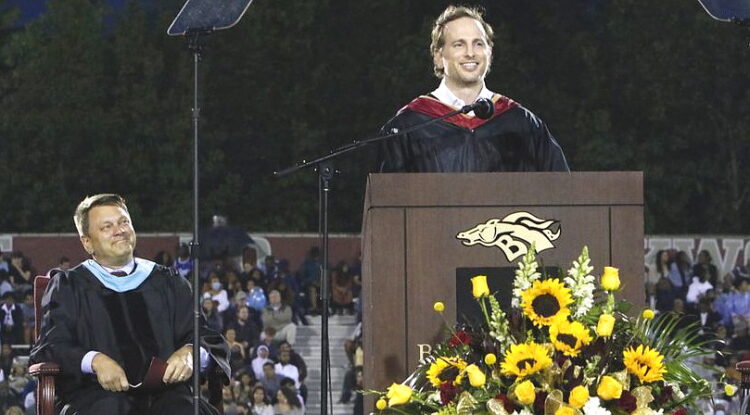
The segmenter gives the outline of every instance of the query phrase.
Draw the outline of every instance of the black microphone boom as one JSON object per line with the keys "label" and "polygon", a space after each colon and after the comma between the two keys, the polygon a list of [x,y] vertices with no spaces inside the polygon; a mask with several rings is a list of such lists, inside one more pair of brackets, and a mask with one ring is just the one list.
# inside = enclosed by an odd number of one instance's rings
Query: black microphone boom
{"label": "black microphone boom", "polygon": [[486,98],[478,98],[473,104],[462,107],[461,110],[462,113],[468,113],[474,111],[475,116],[481,119],[487,119],[491,118],[494,113],[495,105],[490,99]]}

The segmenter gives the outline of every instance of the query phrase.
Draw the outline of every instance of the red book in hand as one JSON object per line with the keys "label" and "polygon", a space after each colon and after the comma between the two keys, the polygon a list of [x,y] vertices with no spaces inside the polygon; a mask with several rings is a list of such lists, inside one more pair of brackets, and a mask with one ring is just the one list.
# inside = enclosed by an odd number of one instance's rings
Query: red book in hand
{"label": "red book in hand", "polygon": [[130,388],[135,389],[154,390],[162,388],[165,384],[163,382],[163,378],[167,368],[167,362],[154,356],[151,360],[149,367],[142,381],[137,384],[130,384]]}

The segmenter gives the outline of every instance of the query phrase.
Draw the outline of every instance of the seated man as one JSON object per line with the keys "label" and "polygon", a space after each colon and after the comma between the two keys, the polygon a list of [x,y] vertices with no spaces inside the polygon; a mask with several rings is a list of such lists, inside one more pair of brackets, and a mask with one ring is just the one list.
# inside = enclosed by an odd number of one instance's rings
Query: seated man
{"label": "seated man", "polygon": [[[43,318],[38,339],[31,352],[31,362],[51,361],[60,365],[62,372],[56,384],[60,403],[65,405],[61,414],[109,414],[113,415],[140,414],[193,414],[191,380],[192,374],[193,310],[191,289],[187,281],[172,270],[134,256],[136,236],[125,202],[119,195],[101,194],[85,198],[76,208],[74,219],[83,247],[92,258],[67,271],[54,272],[42,301]],[[201,331],[201,344],[229,376],[229,368],[227,363],[228,347],[220,335],[207,328],[203,320]],[[153,357],[166,361],[166,368],[157,387],[149,389],[133,386],[143,382]],[[201,414],[217,413],[205,402],[201,402]]]}
{"label": "seated man", "polygon": [[276,330],[275,340],[280,341],[284,340],[294,345],[296,338],[296,326],[292,321],[292,308],[281,302],[281,296],[279,290],[271,290],[268,296],[269,304],[264,310],[262,316],[262,320],[264,328],[272,328]]}

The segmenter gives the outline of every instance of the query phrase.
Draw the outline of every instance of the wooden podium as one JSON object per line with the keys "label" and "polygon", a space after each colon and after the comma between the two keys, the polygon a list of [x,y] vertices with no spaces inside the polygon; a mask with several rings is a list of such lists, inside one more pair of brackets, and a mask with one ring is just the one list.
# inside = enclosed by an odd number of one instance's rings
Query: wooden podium
{"label": "wooden podium", "polygon": [[[491,287],[508,287],[512,282],[512,271],[520,258],[509,261],[505,252],[512,254],[535,238],[546,236],[551,247],[538,253],[546,267],[557,266],[567,270],[584,245],[588,246],[595,275],[599,276],[604,265],[619,267],[623,286],[619,295],[639,307],[645,305],[643,250],[643,176],[641,172],[596,172],[544,173],[463,173],[373,174],[368,177],[363,224],[363,274],[364,388],[383,390],[393,382],[401,382],[416,366],[420,357],[420,345],[432,344],[444,338],[444,321],[431,309],[435,301],[443,301],[446,306],[445,315],[449,322],[456,322],[457,299],[466,275],[474,270],[499,271],[489,279]],[[366,397],[365,412],[373,409],[373,398]],[[545,245],[536,238],[536,247]]]}

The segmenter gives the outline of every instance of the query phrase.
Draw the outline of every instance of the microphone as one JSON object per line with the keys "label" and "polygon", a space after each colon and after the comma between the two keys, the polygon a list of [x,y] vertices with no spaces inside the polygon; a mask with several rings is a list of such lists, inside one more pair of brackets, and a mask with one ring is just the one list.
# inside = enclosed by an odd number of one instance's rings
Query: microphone
{"label": "microphone", "polygon": [[491,118],[494,113],[495,105],[490,99],[486,98],[478,98],[473,104],[467,105],[461,108],[461,113],[465,114],[474,111],[475,116],[481,119],[485,120]]}

